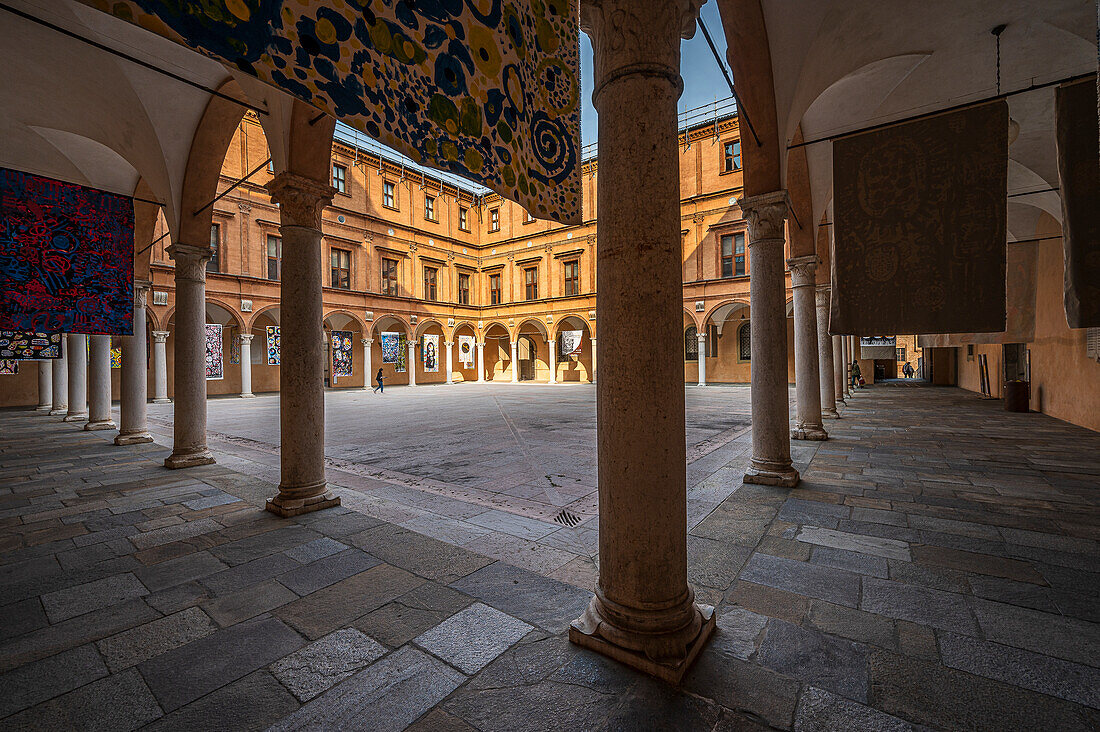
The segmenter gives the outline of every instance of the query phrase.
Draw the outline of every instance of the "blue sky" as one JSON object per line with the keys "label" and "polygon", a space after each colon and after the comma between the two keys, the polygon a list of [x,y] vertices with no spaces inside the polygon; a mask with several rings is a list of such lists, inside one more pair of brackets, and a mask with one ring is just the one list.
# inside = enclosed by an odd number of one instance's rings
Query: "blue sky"
{"label": "blue sky", "polygon": [[[681,43],[681,67],[684,71],[684,91],[679,102],[679,110],[697,107],[730,96],[730,92],[701,31],[697,29],[694,38]],[[587,35],[582,34],[581,45],[582,101],[582,143],[586,145],[597,141],[597,115],[591,101],[593,83],[593,53],[591,43]],[[725,39],[716,2],[709,2],[702,7],[701,14],[724,61],[726,48]]]}

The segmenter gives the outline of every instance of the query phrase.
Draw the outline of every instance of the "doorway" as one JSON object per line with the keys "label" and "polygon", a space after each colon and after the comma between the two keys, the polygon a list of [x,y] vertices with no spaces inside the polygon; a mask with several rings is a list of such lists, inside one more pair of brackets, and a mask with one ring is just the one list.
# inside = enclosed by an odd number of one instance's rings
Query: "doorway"
{"label": "doorway", "polygon": [[518,352],[517,356],[519,361],[519,378],[521,381],[528,380],[534,380],[535,376],[535,361],[537,352],[534,342],[529,336],[521,335],[519,339],[517,348]]}

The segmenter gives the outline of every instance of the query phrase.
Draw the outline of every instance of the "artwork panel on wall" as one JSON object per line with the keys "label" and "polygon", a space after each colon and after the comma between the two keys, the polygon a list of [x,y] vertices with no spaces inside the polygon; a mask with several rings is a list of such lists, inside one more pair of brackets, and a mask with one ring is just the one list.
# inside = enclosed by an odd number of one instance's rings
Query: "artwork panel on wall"
{"label": "artwork panel on wall", "polygon": [[830,332],[836,334],[1004,332],[1006,320],[1006,238],[1008,111],[1006,102],[997,101],[836,139],[833,144],[834,232]]}
{"label": "artwork panel on wall", "polygon": [[422,354],[423,368],[425,372],[439,372],[439,338],[438,334],[424,334],[422,337],[421,352]]}
{"label": "artwork panel on wall", "polygon": [[408,340],[404,332],[398,333],[397,358],[395,365],[395,372],[404,373],[407,369],[408,347]]}
{"label": "artwork panel on wall", "polygon": [[0,243],[0,328],[10,330],[117,335],[132,335],[133,304],[134,211],[132,199],[104,191],[0,167],[0,217],[5,233]]}
{"label": "artwork panel on wall", "polygon": [[267,365],[279,365],[281,362],[281,355],[280,326],[266,326],[266,350],[267,354],[266,361]]}
{"label": "artwork panel on wall", "polygon": [[231,333],[230,336],[230,364],[241,364],[241,346],[240,339]]}
{"label": "artwork panel on wall", "polygon": [[460,362],[464,368],[473,368],[475,361],[475,356],[476,342],[474,336],[466,335],[459,335],[459,358]]}
{"label": "artwork panel on wall", "polygon": [[399,333],[393,333],[385,332],[381,334],[382,362],[385,364],[396,364],[399,359]]}
{"label": "artwork panel on wall", "polygon": [[223,359],[223,341],[222,324],[205,324],[205,367],[207,380],[220,380],[224,378]]}
{"label": "artwork panel on wall", "polygon": [[3,330],[0,334],[0,359],[19,360],[36,360],[61,358],[62,333],[52,333]]}
{"label": "artwork panel on wall", "polygon": [[529,0],[409,3],[384,0],[338,3],[331,0],[273,0],[269,2],[182,3],[165,0],[81,1],[216,59],[301,99],[417,161],[475,180],[523,206],[532,215],[569,224],[581,224],[579,5],[569,0]]}
{"label": "artwork panel on wall", "polygon": [[1069,328],[1100,327],[1100,202],[1100,143],[1098,139],[1097,96],[1096,78],[1090,78],[1071,84],[1063,85],[1056,90],[1056,134],[1063,217],[1064,277],[1064,306]]}
{"label": "artwork panel on wall", "polygon": [[18,361],[13,359],[0,359],[0,375],[18,375]]}
{"label": "artwork panel on wall", "polygon": [[339,377],[347,377],[352,375],[353,365],[352,345],[354,332],[348,331],[332,330],[330,335],[333,381]]}
{"label": "artwork panel on wall", "polygon": [[581,353],[583,342],[583,335],[584,331],[578,330],[571,330],[569,331],[561,331],[558,338],[559,348],[559,355],[564,358],[572,358],[579,357]]}
{"label": "artwork panel on wall", "polygon": [[121,346],[115,346],[110,349],[110,367],[113,369],[122,369],[122,353]]}

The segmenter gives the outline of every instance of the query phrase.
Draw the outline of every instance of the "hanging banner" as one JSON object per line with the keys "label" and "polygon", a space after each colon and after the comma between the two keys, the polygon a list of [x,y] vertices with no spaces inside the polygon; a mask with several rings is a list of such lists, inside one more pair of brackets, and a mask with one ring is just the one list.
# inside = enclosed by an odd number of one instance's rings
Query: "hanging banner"
{"label": "hanging banner", "polygon": [[395,366],[395,372],[406,372],[407,362],[408,342],[405,333],[398,333],[397,359]]}
{"label": "hanging banner", "polygon": [[399,340],[399,333],[385,332],[381,334],[382,354],[382,362],[385,364],[395,364],[398,362],[400,353]]}
{"label": "hanging banner", "polygon": [[61,357],[62,333],[52,333],[0,330],[0,359],[29,360],[53,359]]}
{"label": "hanging banner", "polygon": [[584,331],[578,330],[572,330],[570,331],[561,331],[559,334],[559,355],[562,357],[579,357],[581,353]]}
{"label": "hanging banner", "polygon": [[166,0],[81,0],[90,5],[205,54],[291,94],[423,164],[441,168],[476,181],[517,202],[533,215],[569,224],[581,224],[579,30],[578,6],[569,0],[519,0],[483,2],[425,2],[302,0],[275,2],[182,3]]}
{"label": "hanging banner", "polygon": [[230,364],[241,364],[241,347],[240,338],[235,333],[231,333],[230,338]]}
{"label": "hanging banner", "polygon": [[841,138],[833,142],[834,232],[830,332],[834,334],[1000,332],[1005,329],[1008,104],[1000,101]]}
{"label": "hanging banner", "polygon": [[421,352],[422,350],[423,371],[427,372],[438,372],[439,368],[439,353],[438,346],[439,336],[436,334],[424,334],[422,337]]}
{"label": "hanging banner", "polygon": [[18,374],[18,361],[10,359],[0,359],[0,375],[14,375]]}
{"label": "hanging banner", "polygon": [[132,335],[133,325],[134,208],[130,198],[40,176],[0,168],[0,224],[3,228],[0,247],[0,328],[14,330],[117,335]]}
{"label": "hanging banner", "polygon": [[110,349],[110,367],[113,369],[121,369],[122,365],[122,357],[121,346],[115,346]]}
{"label": "hanging banner", "polygon": [[223,365],[223,343],[222,324],[205,324],[205,367],[207,380],[220,380],[224,378]]}
{"label": "hanging banner", "polygon": [[281,359],[280,336],[280,326],[266,326],[266,363],[269,365],[280,365]]}
{"label": "hanging banner", "polygon": [[896,336],[869,336],[871,337],[860,337],[860,352],[859,357],[863,359],[895,359],[896,355]]}
{"label": "hanging banner", "polygon": [[1061,86],[1056,91],[1056,134],[1063,217],[1064,279],[1064,306],[1069,328],[1100,327],[1100,202],[1100,144],[1098,140],[1097,99],[1096,78],[1091,78]]}
{"label": "hanging banner", "polygon": [[351,376],[353,368],[352,354],[353,332],[334,330],[331,333],[332,374],[334,378]]}
{"label": "hanging banner", "polygon": [[475,361],[475,354],[476,342],[474,336],[466,335],[459,335],[459,358],[460,362],[464,368],[473,368]]}

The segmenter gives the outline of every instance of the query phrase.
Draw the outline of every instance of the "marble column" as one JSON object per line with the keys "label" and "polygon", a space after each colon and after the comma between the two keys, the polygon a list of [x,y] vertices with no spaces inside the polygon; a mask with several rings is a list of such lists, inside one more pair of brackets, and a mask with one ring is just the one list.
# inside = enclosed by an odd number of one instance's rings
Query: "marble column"
{"label": "marble column", "polygon": [[842,336],[834,335],[831,337],[833,348],[833,384],[835,396],[835,402],[840,405],[845,404],[845,380],[844,349]]}
{"label": "marble column", "polygon": [[845,388],[848,395],[852,395],[853,391],[851,386],[852,370],[851,366],[854,356],[854,351],[852,343],[852,336],[844,336],[845,348]]}
{"label": "marble column", "polygon": [[784,257],[784,221],[788,213],[789,201],[785,190],[741,199],[738,203],[748,223],[748,245],[752,274],[750,281],[750,324],[752,357],[751,380],[752,452],[751,463],[743,482],[789,487],[797,485],[800,476],[791,464],[789,414]]}
{"label": "marble column", "polygon": [[[599,187],[600,236],[597,242],[598,337],[602,346],[602,377],[596,386],[599,507],[599,577],[594,596],[584,614],[570,625],[569,640],[672,683],[679,682],[716,626],[714,608],[698,605],[687,581],[685,402],[682,359],[682,283],[677,102],[684,86],[679,72],[681,36],[691,37],[698,1],[592,0],[581,4],[582,22],[595,47],[593,102],[599,116],[598,140],[604,185]],[[641,353],[647,354],[645,368],[638,368]]]}
{"label": "marble column", "polygon": [[330,203],[335,191],[329,184],[284,171],[266,186],[273,200],[280,205],[282,248],[281,306],[280,429],[281,476],[278,495],[268,500],[266,509],[282,516],[292,516],[340,504],[340,499],[328,489],[325,472],[324,437],[325,415],[323,326],[321,260],[321,215],[324,207]]}
{"label": "marble column", "polygon": [[170,334],[168,331],[152,331],[153,345],[152,363],[154,375],[154,394],[153,403],[158,404],[172,403],[168,397],[167,384],[166,341]]}
{"label": "marble column", "polygon": [[706,386],[706,333],[697,333],[697,355],[698,369],[697,386]]}
{"label": "marble column", "polygon": [[446,384],[450,385],[453,384],[453,373],[452,369],[453,363],[453,341],[445,342],[446,352]]}
{"label": "marble column", "polygon": [[252,333],[243,333],[238,335],[240,342],[240,373],[241,387],[240,398],[250,398],[254,397],[252,390],[251,347],[251,343],[254,337]]}
{"label": "marble column", "polygon": [[120,418],[119,432],[114,441],[117,446],[153,442],[147,427],[148,367],[147,363],[146,316],[146,307],[149,285],[135,284],[133,335],[124,337],[122,343]]}
{"label": "marble column", "polygon": [[591,368],[590,383],[596,383],[597,379],[597,338],[590,338],[591,346]]}
{"label": "marble column", "polygon": [[110,363],[111,335],[89,335],[90,357],[88,367],[89,420],[83,427],[88,431],[116,429],[116,425],[112,419],[111,369]]}
{"label": "marble column", "polygon": [[817,337],[816,288],[815,272],[817,263],[816,254],[789,259],[787,263],[791,274],[793,295],[796,401],[796,423],[790,434],[792,439],[815,441],[826,440],[828,436],[822,422],[821,390],[818,335]]}
{"label": "marble column", "polygon": [[830,294],[831,290],[829,285],[818,285],[815,290],[819,365],[819,378],[822,419],[835,419],[839,417],[836,407],[836,398],[834,380],[834,369],[833,340],[828,331],[828,323],[830,307]]}
{"label": "marble column", "polygon": [[417,365],[416,350],[416,342],[411,339],[407,341],[408,354],[407,359],[408,387],[416,387],[416,369]]}
{"label": "marble column", "polygon": [[68,334],[66,337],[68,354],[67,358],[68,378],[68,410],[64,418],[65,422],[86,421],[88,416],[87,407],[87,336],[82,334]]}
{"label": "marble column", "polygon": [[52,407],[49,412],[49,416],[61,416],[66,414],[68,410],[68,367],[67,363],[68,351],[67,337],[63,337],[61,345],[61,357],[51,361],[52,382]]}
{"label": "marble column", "polygon": [[206,264],[212,254],[210,247],[199,247],[176,243],[169,248],[169,253],[175,262],[176,301],[173,375],[174,379],[173,451],[164,463],[167,468],[178,469],[214,463],[215,459],[207,447],[206,436],[207,413],[206,408],[207,387],[205,373],[205,288]]}
{"label": "marble column", "polygon": [[511,383],[518,383],[519,379],[518,364],[518,341],[511,341]]}
{"label": "marble column", "polygon": [[484,342],[477,342],[477,360],[478,376],[477,383],[483,383],[486,381],[484,363]]}
{"label": "marble column", "polygon": [[38,403],[36,411],[46,413],[50,412],[52,408],[52,364],[54,359],[38,361]]}
{"label": "marble column", "polygon": [[556,340],[548,340],[548,353],[549,375],[549,384],[557,384],[556,374],[557,370],[556,352],[555,349],[556,344]]}
{"label": "marble column", "polygon": [[363,347],[364,373],[364,382],[363,391],[369,391],[373,389],[372,382],[373,377],[372,356],[372,350],[373,338],[362,338],[361,343]]}

